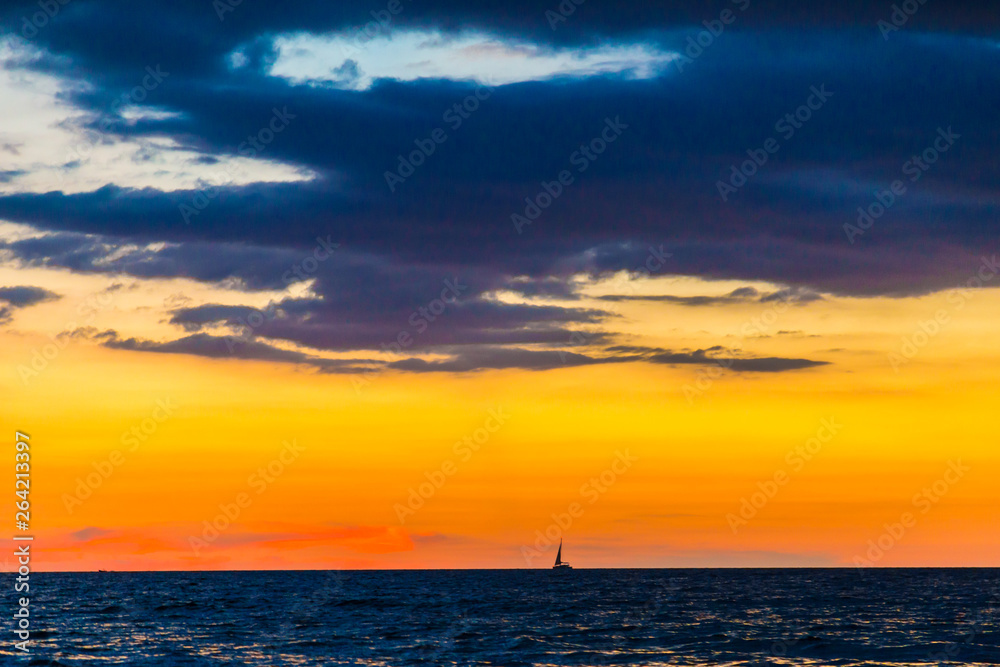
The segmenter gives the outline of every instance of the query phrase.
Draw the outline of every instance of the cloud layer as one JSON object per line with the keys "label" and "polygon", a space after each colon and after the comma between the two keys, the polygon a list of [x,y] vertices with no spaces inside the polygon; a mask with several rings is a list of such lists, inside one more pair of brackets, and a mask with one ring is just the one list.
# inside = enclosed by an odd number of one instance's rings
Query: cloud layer
{"label": "cloud layer", "polygon": [[[10,35],[3,53],[6,86],[37,97],[38,122],[25,113],[0,135],[0,151],[12,164],[0,172],[0,219],[31,225],[45,235],[3,242],[10,261],[94,273],[231,283],[247,291],[308,286],[307,296],[283,296],[259,325],[248,325],[253,309],[209,303],[175,310],[169,317],[179,334],[171,341],[144,341],[120,333],[102,342],[126,349],[219,356],[226,335],[243,335],[241,356],[345,370],[355,365],[324,358],[328,352],[395,351],[391,368],[416,372],[517,368],[544,369],[610,361],[593,350],[569,350],[566,343],[585,331],[594,344],[613,343],[614,315],[600,308],[569,307],[583,282],[657,263],[661,273],[769,283],[787,287],[766,295],[747,288],[719,296],[605,294],[604,303],[643,301],[709,307],[778,299],[804,304],[826,295],[901,296],[926,293],[963,283],[995,245],[999,207],[995,111],[1000,101],[1000,63],[995,16],[970,3],[945,11],[928,3],[901,30],[879,30],[891,10],[854,2],[822,11],[767,2],[684,3],[668,11],[643,4],[587,5],[553,23],[550,6],[534,3],[400,2],[398,11],[381,15],[362,3],[285,3],[279,8],[242,4],[220,13],[205,1],[152,2],[124,13],[99,0],[75,0],[38,26],[35,3],[6,4],[0,23]],[[728,367],[737,372],[797,370],[821,361],[731,358]],[[693,352],[638,355],[648,363],[715,363]],[[717,36],[704,32],[726,9],[734,17]],[[91,149],[66,159],[66,137]],[[460,281],[464,290],[444,300],[446,281]],[[497,297],[503,291],[520,295],[522,303]],[[33,136],[55,142],[42,152]]]}

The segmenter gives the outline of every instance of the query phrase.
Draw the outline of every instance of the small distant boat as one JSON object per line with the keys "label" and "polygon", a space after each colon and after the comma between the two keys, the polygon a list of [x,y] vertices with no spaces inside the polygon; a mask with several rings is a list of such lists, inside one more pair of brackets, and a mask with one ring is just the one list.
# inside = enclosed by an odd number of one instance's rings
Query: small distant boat
{"label": "small distant boat", "polygon": [[573,569],[569,563],[562,560],[561,556],[562,546],[562,539],[561,539],[554,566],[553,567],[554,570],[569,570]]}

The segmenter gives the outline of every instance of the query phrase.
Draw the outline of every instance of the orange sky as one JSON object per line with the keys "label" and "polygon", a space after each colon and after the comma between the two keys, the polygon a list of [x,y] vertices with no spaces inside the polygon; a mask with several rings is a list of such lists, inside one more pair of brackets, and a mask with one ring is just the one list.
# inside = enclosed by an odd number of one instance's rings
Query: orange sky
{"label": "orange sky", "polygon": [[725,11],[646,12],[643,5],[592,3],[573,12],[491,12],[475,3],[377,2],[388,9],[342,3],[279,3],[280,17],[232,3],[162,3],[109,17],[92,2],[35,0],[0,17],[0,375],[0,421],[13,454],[16,432],[30,433],[32,569],[53,571],[356,568],[549,568],[560,540],[573,567],[999,566],[1000,449],[996,444],[1000,259],[992,245],[998,225],[996,98],[999,49],[988,15],[921,0],[919,16],[882,6],[864,14],[767,11],[752,0],[732,0]]}
{"label": "orange sky", "polygon": [[[164,328],[161,304],[180,291],[196,300],[221,302],[227,291],[186,282],[125,280],[129,288],[103,292],[113,280],[54,271],[2,269],[0,282],[40,284],[65,296],[22,311],[0,336],[2,415],[12,446],[15,429],[31,434],[34,566],[46,570],[304,568],[548,567],[556,554],[538,535],[566,538],[565,558],[580,567],[852,565],[859,556],[874,565],[995,566],[998,541],[994,527],[999,467],[992,404],[1000,361],[992,325],[1000,300],[995,290],[977,290],[960,307],[944,293],[909,299],[824,299],[767,315],[764,303],[701,307],[656,303],[617,303],[619,334],[636,344],[696,350],[725,341],[756,356],[803,357],[831,362],[826,367],[779,373],[737,373],[691,365],[613,364],[541,372],[499,371],[463,374],[384,372],[357,389],[348,375],[322,374],[289,365],[110,350],[84,340],[70,340],[34,374],[23,370],[89,299],[102,298],[91,325],[154,337]],[[632,285],[639,293],[721,294],[741,285],[666,276]],[[950,320],[895,372],[888,357],[942,308]],[[901,534],[895,526],[906,512],[913,516]],[[750,335],[743,326],[763,316]]]}

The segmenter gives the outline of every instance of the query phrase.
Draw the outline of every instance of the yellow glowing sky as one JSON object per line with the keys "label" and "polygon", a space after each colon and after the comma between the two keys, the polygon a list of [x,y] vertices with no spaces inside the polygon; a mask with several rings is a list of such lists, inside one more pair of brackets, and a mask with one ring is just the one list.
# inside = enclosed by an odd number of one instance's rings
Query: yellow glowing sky
{"label": "yellow glowing sky", "polygon": [[[722,373],[707,379],[706,367],[624,363],[539,372],[508,370],[464,374],[383,372],[358,389],[348,375],[322,374],[292,365],[110,350],[83,339],[68,339],[36,375],[21,377],[35,354],[88,313],[80,304],[98,305],[87,325],[151,339],[178,333],[166,320],[170,305],[182,297],[192,303],[267,303],[274,294],[253,294],[190,282],[74,275],[67,271],[2,267],[0,285],[38,285],[62,295],[62,299],[19,310],[0,334],[2,418],[12,442],[15,429],[32,435],[32,521],[37,540],[34,564],[48,570],[131,569],[547,567],[555,557],[551,547],[526,560],[538,536],[575,502],[583,507],[563,534],[567,559],[582,567],[853,565],[907,511],[916,521],[872,565],[997,565],[996,507],[1000,506],[994,401],[1000,358],[993,329],[1000,293],[986,288],[967,294],[960,309],[944,292],[917,298],[836,298],[794,305],[753,336],[740,335],[745,323],[765,315],[767,304],[749,303],[695,307],[648,301],[582,303],[621,314],[614,326],[627,344],[693,350],[721,344],[754,356],[798,357],[831,362],[825,367],[778,373]],[[719,295],[748,284],[669,276],[629,284],[633,294]],[[949,322],[896,372],[887,357],[941,308],[949,313]],[[734,532],[727,518],[777,473],[787,473],[786,483]],[[245,493],[250,502],[217,538],[194,549],[190,539]],[[418,486],[449,464],[453,473],[402,523],[397,510]],[[250,479],[291,441],[303,450],[262,489]],[[84,480],[119,450],[124,458],[85,500],[66,504]],[[797,469],[786,457],[818,434],[825,419],[840,429]],[[620,451],[636,459],[602,494],[582,488],[611,467]],[[485,435],[492,410],[504,419],[474,452],[455,443]],[[156,424],[133,452],[121,442],[124,433]],[[932,504],[914,497],[937,482],[945,492]],[[942,487],[950,462],[968,470]],[[158,423],[157,400],[176,406]],[[608,285],[587,285],[589,295],[609,293]]]}

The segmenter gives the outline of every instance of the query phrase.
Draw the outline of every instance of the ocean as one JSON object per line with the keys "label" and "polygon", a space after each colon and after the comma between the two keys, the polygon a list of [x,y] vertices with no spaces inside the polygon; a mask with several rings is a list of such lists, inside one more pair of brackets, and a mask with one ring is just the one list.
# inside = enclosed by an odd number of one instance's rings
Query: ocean
{"label": "ocean", "polygon": [[[383,666],[428,665],[558,666],[621,665],[1000,665],[1000,569],[873,569],[621,570],[326,571],[163,573],[44,573],[31,575],[31,654],[15,652],[9,613],[0,664],[180,666],[349,665]],[[12,581],[4,602],[12,614],[16,604]]]}

